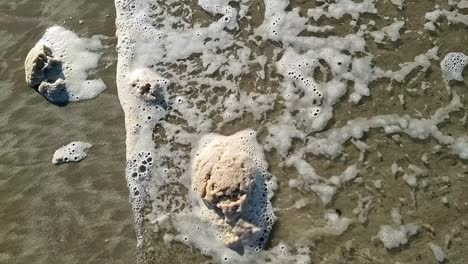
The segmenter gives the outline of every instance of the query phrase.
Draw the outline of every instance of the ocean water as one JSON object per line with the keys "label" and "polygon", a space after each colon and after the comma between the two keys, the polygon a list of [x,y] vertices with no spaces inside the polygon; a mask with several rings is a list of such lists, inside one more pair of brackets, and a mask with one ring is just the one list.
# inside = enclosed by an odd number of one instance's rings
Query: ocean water
{"label": "ocean water", "polygon": [[[113,1],[33,1],[4,1],[0,5],[0,54],[0,244],[0,263],[135,263],[199,263],[210,262],[209,258],[202,257],[199,250],[176,243],[166,246],[150,222],[145,222],[144,245],[138,248],[125,178],[125,139],[124,114],[119,104],[115,82],[116,59],[115,10]],[[468,193],[468,163],[444,149],[439,152],[434,151],[437,142],[431,139],[419,140],[405,136],[391,137],[377,128],[361,139],[370,146],[364,162],[359,161],[359,152],[352,143],[345,144],[346,160],[332,160],[307,154],[305,158],[323,177],[339,174],[350,164],[359,163],[361,181],[347,185],[340,190],[331,204],[324,206],[313,192],[289,188],[288,181],[298,177],[297,170],[282,165],[282,159],[273,151],[266,153],[271,173],[277,177],[279,188],[273,200],[277,219],[267,248],[281,243],[308,245],[312,263],[437,263],[426,243],[434,242],[441,246],[449,259],[448,263],[464,263],[468,261]],[[100,68],[93,74],[103,79],[108,89],[96,99],[62,107],[51,105],[25,83],[23,65],[26,54],[48,27],[55,24],[63,25],[82,36],[104,35],[110,37],[104,41],[106,47]],[[435,33],[424,32],[424,14],[434,9],[435,3],[450,10],[447,1],[406,1],[402,12],[388,1],[377,2],[378,14],[362,14],[360,21],[376,20],[377,29],[386,24],[384,16],[403,18],[406,23],[402,31],[411,30],[394,43],[378,45],[370,39],[367,44],[376,65],[384,69],[397,70],[400,63],[413,61],[414,57],[438,45],[440,58],[452,51],[468,53],[468,29],[466,25],[442,23]],[[334,116],[325,129],[344,126],[348,120],[380,114],[393,114],[429,117],[440,107],[449,104],[451,97],[442,80],[438,61],[433,61],[427,72],[419,74],[415,70],[403,83],[392,82],[392,90],[388,92],[389,81],[384,79],[371,83],[371,96],[357,105],[347,101],[347,94],[334,107]],[[355,221],[341,236],[329,236],[310,232],[315,227],[324,226],[323,211],[334,210],[345,216],[352,217],[360,196],[372,196],[373,208],[365,225]],[[421,231],[400,249],[386,250],[375,237],[381,225],[391,224],[390,210],[400,207],[405,223],[418,223]],[[227,135],[246,128],[253,128],[259,132],[259,141],[263,143],[268,133],[266,127],[278,118],[280,110],[276,107],[258,121],[250,116],[213,128],[214,132]],[[94,145],[86,159],[79,163],[55,166],[50,163],[54,150],[74,140],[86,141]],[[400,176],[394,177],[391,172],[393,162],[406,169],[411,163],[427,170],[428,188],[417,189],[411,197],[411,190]],[[440,128],[444,133],[459,137],[466,135],[468,126],[461,120],[465,114],[465,110],[454,113]],[[350,32],[348,16],[341,20],[321,19],[320,23],[336,26],[331,34],[342,36]],[[195,10],[192,19],[205,24],[214,18],[196,6],[196,1],[175,2],[174,6],[186,4]],[[251,1],[248,13],[253,18],[248,22],[257,26],[262,23],[263,1]],[[248,92],[251,86],[278,88],[279,83],[275,80],[258,83],[256,78],[250,76],[240,80]],[[466,77],[465,82],[451,82],[451,90],[460,96],[466,109],[468,91]],[[290,1],[293,7],[299,7],[302,14],[316,5],[316,1]],[[259,49],[271,59],[271,51],[279,44],[267,41]],[[307,203],[303,208],[295,208],[294,204],[303,198]],[[420,89],[422,82],[430,84],[429,90]],[[424,153],[429,157],[427,165],[421,159]],[[450,204],[444,205],[441,201],[446,196]],[[399,94],[404,96],[405,104],[400,103]],[[376,188],[375,181],[380,181],[383,187]],[[316,33],[322,38],[329,33]],[[165,143],[156,139],[156,146]],[[248,37],[241,34],[240,39],[244,40]],[[152,208],[145,208],[148,215]]]}
{"label": "ocean water", "polygon": [[[0,14],[1,56],[0,63],[0,147],[0,198],[0,263],[131,263],[135,262],[136,240],[124,174],[125,166],[125,136],[123,114],[117,98],[115,83],[115,38],[109,39],[102,59],[103,65],[97,72],[109,88],[95,100],[59,107],[50,104],[40,95],[26,85],[24,78],[24,60],[27,53],[40,38],[47,27],[57,24],[65,26],[83,36],[104,35],[112,37],[115,31],[113,1],[32,1],[0,1]],[[51,163],[53,153],[57,148],[76,140],[89,142],[94,145],[84,162],[57,166]],[[79,19],[85,22],[79,25]]]}

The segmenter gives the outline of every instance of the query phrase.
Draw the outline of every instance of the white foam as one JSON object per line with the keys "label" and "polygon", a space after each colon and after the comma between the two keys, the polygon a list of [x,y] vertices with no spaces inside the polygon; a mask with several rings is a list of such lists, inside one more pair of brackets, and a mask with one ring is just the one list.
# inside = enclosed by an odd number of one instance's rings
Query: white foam
{"label": "white foam", "polygon": [[334,3],[331,3],[323,5],[319,7],[308,10],[308,15],[316,20],[323,16],[330,18],[339,19],[348,14],[355,20],[359,18],[361,14],[368,13],[377,13],[377,10],[375,6],[375,0],[365,0],[359,3],[349,0],[338,0]]}
{"label": "white foam", "polygon": [[327,221],[327,225],[324,227],[324,231],[327,233],[338,236],[344,233],[352,223],[352,219],[345,217],[340,216],[339,214],[333,211],[330,211],[325,214],[325,218]]}
{"label": "white foam", "polygon": [[458,95],[454,94],[452,101],[448,106],[438,109],[431,119],[414,119],[408,116],[387,115],[375,116],[368,119],[360,118],[348,121],[347,125],[340,128],[335,128],[309,138],[309,143],[306,147],[307,151],[317,155],[322,155],[333,158],[342,153],[344,143],[351,138],[359,138],[363,136],[363,132],[367,132],[372,128],[384,127],[384,132],[390,134],[402,132],[413,138],[425,139],[431,136],[443,144],[447,145],[454,153],[458,154],[460,158],[465,159],[466,156],[462,153],[467,153],[466,138],[454,138],[451,136],[443,134],[436,126],[448,117],[448,113],[459,110],[462,106]]}
{"label": "white foam", "polygon": [[337,176],[331,176],[329,179],[319,176],[311,165],[303,159],[297,156],[293,156],[286,160],[287,165],[295,167],[297,171],[302,178],[298,179],[293,179],[289,181],[289,186],[292,188],[296,188],[309,190],[315,193],[324,205],[331,203],[338,189],[348,182],[353,181],[357,176],[359,171],[356,164],[347,167],[342,174]]}
{"label": "white foam", "polygon": [[71,31],[59,26],[54,26],[47,29],[43,36],[36,44],[27,57],[25,63],[26,78],[28,84],[39,91],[45,98],[54,103],[61,104],[80,101],[95,98],[106,89],[104,82],[100,79],[93,80],[88,78],[89,72],[97,67],[100,55],[97,51],[103,48],[98,37],[86,38],[81,38]]}
{"label": "white foam", "polygon": [[[351,34],[344,37],[332,37],[324,38],[299,36],[299,33],[306,28],[305,25],[308,19],[299,15],[299,8],[296,8],[291,11],[285,11],[289,1],[283,0],[279,1],[269,0],[264,0],[265,8],[265,14],[263,23],[255,31],[256,34],[264,38],[282,42],[286,46],[290,45],[295,48],[305,50],[318,50],[326,47],[339,50],[348,50],[353,53],[359,51],[363,52],[365,47],[365,40],[358,36]],[[355,7],[353,1],[347,0],[341,0],[342,4],[331,4],[332,8],[336,9],[336,16],[347,13],[354,14],[359,14],[361,9]],[[373,8],[372,0],[366,0],[363,4]],[[323,10],[321,10],[319,15],[323,14]],[[341,9],[342,5],[346,8]]]}
{"label": "white foam", "polygon": [[419,227],[415,224],[410,224],[402,225],[397,228],[392,227],[387,225],[382,225],[378,234],[381,241],[386,248],[389,249],[397,248],[408,243],[410,237],[415,235],[418,231]]}
{"label": "white foam", "polygon": [[356,165],[350,165],[341,175],[337,176],[333,176],[329,178],[329,182],[333,183],[335,186],[339,187],[344,184],[356,178],[358,174],[358,170]]}
{"label": "white foam", "polygon": [[464,68],[465,68],[468,63],[468,56],[462,53],[458,52],[452,52],[447,54],[441,62],[440,65],[444,79],[448,81],[455,80],[459,81],[463,81],[463,76],[462,76]]}
{"label": "white foam", "polygon": [[413,62],[400,63],[400,70],[396,71],[392,71],[390,70],[384,71],[380,69],[377,69],[376,72],[379,77],[386,77],[396,81],[400,82],[404,81],[407,76],[414,70],[418,67],[421,67],[420,72],[425,72],[430,68],[431,64],[430,60],[437,60],[439,59],[437,55],[438,51],[438,47],[434,47],[423,54],[420,54],[415,57]]}
{"label": "white foam", "polygon": [[[235,82],[226,78],[236,78],[247,71],[250,64],[264,65],[266,58],[261,56],[252,60],[250,48],[242,47],[233,52],[224,50],[238,44],[225,29],[234,29],[237,24],[237,10],[227,6],[227,1],[208,2],[200,0],[201,7],[212,14],[225,14],[222,18],[206,27],[183,25],[174,31],[171,23],[177,20],[171,13],[171,9],[162,5],[149,6],[148,2],[116,1],[119,44],[118,87],[120,100],[126,115],[127,139],[127,174],[140,244],[144,203],[149,200],[152,209],[150,219],[156,225],[161,225],[158,220],[162,215],[170,217],[167,221],[176,230],[174,235],[162,234],[166,243],[178,241],[199,249],[202,254],[213,257],[216,262],[250,263],[254,259],[262,264],[262,259],[272,259],[277,263],[309,260],[307,256],[295,255],[278,255],[279,246],[270,248],[267,252],[261,252],[275,218],[270,201],[276,186],[274,178],[267,173],[267,166],[261,147],[256,143],[254,131],[249,130],[227,137],[211,134],[200,137],[213,129],[213,120],[209,117],[214,112],[223,111],[222,122],[228,122],[241,117],[246,112],[252,113],[255,118],[260,119],[263,113],[272,109],[275,95],[240,91]],[[186,188],[191,190],[190,151],[195,160],[198,145],[202,149],[207,148],[216,141],[237,142],[245,145],[245,152],[255,160],[257,174],[251,197],[245,212],[234,228],[230,227],[211,210],[191,191],[186,195],[182,190]],[[231,93],[228,97],[221,96],[207,103],[202,91],[207,87],[212,94],[212,87],[221,87]],[[157,27],[153,26],[148,9],[158,12],[164,18]],[[149,156],[152,162],[146,168],[143,179],[135,172]],[[170,66],[178,64],[185,66],[187,71],[180,72]],[[155,140],[154,136],[165,143],[157,145],[157,151],[153,148]],[[152,133],[155,126],[160,127],[162,133]],[[199,62],[203,69],[199,75],[190,72],[200,70]],[[212,78],[215,73],[222,75],[223,79]],[[157,228],[164,234],[166,228]],[[230,242],[240,242],[234,247]],[[132,190],[136,190],[138,195],[133,195]],[[199,60],[192,55],[199,54]],[[261,70],[258,76],[265,76]],[[236,250],[244,253],[241,257]]]}
{"label": "white foam", "polygon": [[439,9],[441,8],[437,6],[436,7],[433,11],[425,13],[425,19],[429,21],[427,22],[426,22],[424,26],[426,30],[433,31],[435,31],[437,27],[436,26],[438,23],[441,17],[445,17],[445,18],[449,24],[456,24],[460,23],[461,24],[468,25],[468,15],[460,14],[457,10],[451,11],[443,9]]}
{"label": "white foam", "polygon": [[433,253],[435,258],[439,263],[443,263],[446,259],[446,256],[444,252],[441,247],[436,244],[432,242],[428,243],[428,245],[429,247]]}
{"label": "white foam", "polygon": [[391,215],[393,223],[397,225],[401,225],[402,223],[402,217],[400,211],[400,209],[398,208],[392,208],[391,211]]}
{"label": "white foam", "polygon": [[468,0],[460,0],[457,5],[457,7],[461,9],[465,9],[468,8]]}
{"label": "white foam", "polygon": [[221,14],[223,15],[219,20],[220,23],[225,23],[227,28],[231,30],[236,29],[237,29],[238,26],[237,21],[237,9],[234,8],[229,5],[230,0],[217,0],[213,1],[203,0],[199,0],[197,5],[201,6],[204,10],[209,12],[213,14]]}
{"label": "white foam", "polygon": [[[321,155],[331,159],[341,156],[345,161],[344,144],[351,139],[362,153],[366,151],[365,136],[370,129],[381,128],[386,134],[401,133],[413,138],[424,139],[431,137],[462,157],[468,157],[468,140],[445,135],[437,126],[453,112],[461,108],[459,97],[455,93],[452,102],[427,118],[414,118],[408,115],[380,115],[367,118],[358,118],[324,131],[332,118],[334,106],[349,93],[349,100],[358,104],[363,97],[371,95],[370,84],[377,79],[386,78],[398,82],[406,82],[407,75],[420,68],[424,73],[437,58],[438,47],[418,55],[395,71],[380,68],[373,63],[373,55],[367,51],[364,35],[373,23],[361,26],[359,19],[350,24],[363,27],[357,33],[344,36],[316,37],[306,34],[312,32],[325,32],[332,35],[330,26],[314,23],[314,15],[340,19],[356,18],[365,13],[376,13],[375,1],[345,1],[323,2],[322,10],[316,8],[307,16],[302,15],[299,8],[288,9],[289,1],[265,1],[265,15],[261,25],[253,29],[252,17],[247,16],[249,1],[199,1],[200,7],[212,21],[203,21],[203,26],[192,22],[193,7],[182,2],[116,0],[119,62],[117,80],[120,101],[125,112],[127,133],[127,178],[130,190],[138,190],[138,197],[132,191],[132,201],[138,230],[145,215],[168,245],[174,242],[180,242],[197,249],[203,254],[212,257],[214,262],[253,263],[292,263],[311,260],[306,256],[292,253],[284,243],[267,248],[263,247],[274,217],[270,198],[277,186],[276,181],[268,172],[261,145],[250,143],[245,152],[252,158],[261,152],[256,165],[263,168],[258,179],[271,181],[266,190],[267,198],[257,197],[260,204],[252,203],[249,213],[255,221],[234,221],[232,226],[225,225],[227,220],[205,205],[205,200],[192,191],[192,161],[217,142],[242,142],[255,137],[244,131],[238,134],[246,137],[242,141],[239,136],[222,136],[211,132],[240,130],[253,125],[266,134],[265,139],[259,137],[267,151],[275,152],[281,160],[275,165],[296,168],[298,178],[289,179],[289,187],[315,192],[324,205],[331,206],[336,193],[351,183],[363,181],[358,174],[363,158],[342,173],[329,178],[319,176],[306,157]],[[327,226],[318,228],[320,234],[343,234],[353,221],[337,212],[323,211]],[[358,202],[358,220],[364,224],[373,205],[371,197]],[[397,41],[403,20],[384,31],[384,40]],[[146,168],[149,172],[136,180],[132,177],[144,161],[148,162]],[[414,232],[413,225],[403,227],[406,237]],[[261,205],[272,218],[267,220],[263,213],[257,214]],[[263,241],[251,239],[263,232]],[[411,103],[410,97],[405,97],[405,106]],[[230,241],[240,242],[234,249]],[[391,231],[401,231],[401,227],[391,228]],[[296,207],[305,206],[300,199]],[[186,15],[180,20],[181,9]],[[263,49],[264,44],[271,48]]]}
{"label": "white foam", "polygon": [[380,43],[384,43],[384,39],[386,38],[391,39],[389,40],[393,42],[396,41],[400,38],[400,31],[403,26],[404,26],[405,22],[403,21],[395,21],[395,22],[385,27],[384,27],[378,31],[375,31],[370,33],[372,37],[373,37],[375,42]]}
{"label": "white foam", "polygon": [[336,188],[332,186],[325,184],[314,184],[310,186],[310,188],[311,190],[316,193],[324,205],[326,205],[330,203],[336,193]]}
{"label": "white foam", "polygon": [[84,159],[87,155],[86,150],[87,150],[92,147],[92,145],[88,143],[79,141],[74,141],[56,150],[53,156],[52,161],[53,164],[59,164],[73,162],[78,162]]}

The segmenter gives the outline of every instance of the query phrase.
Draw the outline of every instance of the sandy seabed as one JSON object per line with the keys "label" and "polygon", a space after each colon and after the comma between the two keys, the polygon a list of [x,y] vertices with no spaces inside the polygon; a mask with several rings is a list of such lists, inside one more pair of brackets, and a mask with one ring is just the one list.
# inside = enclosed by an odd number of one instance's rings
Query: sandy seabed
{"label": "sandy seabed", "polygon": [[[125,134],[123,113],[119,104],[115,84],[116,38],[108,38],[100,69],[96,72],[105,82],[108,89],[96,99],[59,108],[49,103],[24,83],[23,61],[27,53],[49,26],[60,24],[86,37],[98,34],[115,36],[115,13],[113,1],[57,1],[20,0],[0,3],[0,77],[0,217],[0,263],[134,263],[137,255],[135,234],[124,174],[125,168]],[[373,208],[366,224],[355,223],[340,237],[311,237],[313,263],[438,263],[426,243],[433,241],[443,247],[450,263],[464,263],[468,261],[467,248],[468,202],[468,163],[445,151],[433,154],[433,148],[437,143],[432,140],[417,140],[404,136],[397,138],[386,135],[379,130],[373,130],[363,139],[370,147],[365,159],[371,164],[360,168],[361,183],[351,184],[339,192],[334,201],[326,208],[338,210],[345,216],[352,216],[359,197],[372,196]],[[395,83],[392,91],[387,91],[388,82],[378,81],[371,85],[371,96],[358,105],[342,100],[335,105],[334,117],[326,127],[340,127],[351,119],[389,113],[429,116],[438,108],[449,103],[451,98],[442,81],[438,62],[432,62],[431,68],[414,82]],[[273,201],[278,219],[273,230],[270,244],[275,245],[280,241],[295,242],[313,226],[323,226],[323,206],[319,198],[310,192],[300,192],[289,187],[288,181],[298,176],[294,169],[277,166],[281,161],[273,151],[267,154],[270,170],[279,180],[279,188]],[[432,41],[438,41],[440,56],[452,51],[468,52],[468,37],[466,25],[447,25],[444,21],[435,33],[405,34],[397,42],[384,45],[367,42],[376,64],[381,68],[396,70],[399,63],[409,61],[433,47]],[[395,207],[401,208],[404,221],[418,223],[421,227],[419,234],[411,239],[409,244],[396,250],[387,250],[373,237],[378,233],[380,225],[391,223],[390,210]],[[158,237],[148,232],[145,237],[151,244],[146,244],[139,252],[141,262],[155,263],[201,263],[207,259],[179,244],[168,247],[163,246]],[[362,15],[361,20],[375,20],[380,27],[379,16],[396,16],[407,19],[405,30],[423,31],[424,14],[432,10],[436,2],[447,8],[446,1],[406,1],[404,11],[400,11],[388,1],[378,1],[379,15]],[[49,162],[55,149],[74,140],[82,140],[94,144],[84,162],[58,167]],[[430,187],[416,192],[415,204],[410,194],[411,190],[401,178],[392,176],[391,165],[395,162],[405,169],[411,163],[427,169]],[[332,161],[314,156],[306,157],[320,175],[327,177],[341,173],[343,169],[359,159],[359,151],[350,143],[344,148],[349,155],[346,161]],[[260,139],[267,133],[264,127],[269,121],[268,117],[259,123],[247,118],[219,128],[216,132],[227,135],[248,127],[258,129]],[[464,116],[465,110],[453,114],[442,127],[443,132],[458,136],[467,135],[467,126],[459,121]],[[451,84],[453,89],[462,99],[463,106],[467,106],[467,80]],[[344,22],[336,25],[334,34],[343,35],[349,31]],[[305,10],[313,6],[309,1],[290,1]],[[306,199],[307,206],[298,209],[292,207],[299,199]],[[424,91],[420,88],[423,81],[430,83],[430,88]],[[406,104],[400,104],[398,94],[404,94]],[[420,159],[425,152],[428,157],[428,165]],[[208,16],[198,9],[201,22]],[[252,6],[261,8],[261,1],[253,1]],[[442,204],[442,197],[447,197],[449,205]],[[353,239],[352,250],[346,243]],[[375,181],[380,181],[381,187],[377,189]],[[453,237],[447,244],[447,235]],[[270,115],[275,117],[277,108]]]}

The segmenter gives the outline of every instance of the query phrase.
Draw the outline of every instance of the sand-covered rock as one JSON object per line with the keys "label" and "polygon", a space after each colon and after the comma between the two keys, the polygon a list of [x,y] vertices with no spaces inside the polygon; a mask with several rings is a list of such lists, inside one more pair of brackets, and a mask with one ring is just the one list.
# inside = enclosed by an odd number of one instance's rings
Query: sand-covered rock
{"label": "sand-covered rock", "polygon": [[206,203],[220,210],[226,218],[230,218],[241,213],[244,207],[249,195],[255,171],[255,164],[249,155],[243,151],[241,146],[235,142],[231,144],[228,142],[217,142],[199,156],[195,165],[196,172],[193,183],[197,192]]}
{"label": "sand-covered rock", "polygon": [[132,72],[131,77],[131,82],[130,84],[135,91],[135,94],[139,96],[142,100],[150,102],[156,102],[160,101],[162,96],[165,92],[169,83],[167,79],[163,78],[156,74],[152,71],[146,68],[141,68],[143,69],[138,69]]}
{"label": "sand-covered rock", "polygon": [[264,244],[275,219],[269,199],[272,195],[272,187],[266,183],[270,180],[270,175],[266,172],[267,167],[263,152],[255,139],[256,133],[251,130],[245,130],[230,136],[223,136],[215,134],[209,134],[202,139],[192,164],[193,168],[192,185],[195,195],[201,201],[202,213],[206,218],[219,231],[221,240],[231,248],[242,248],[247,245],[253,249]]}
{"label": "sand-covered rock", "polygon": [[47,82],[54,76],[50,76],[52,68],[56,65],[60,64],[60,61],[53,57],[51,49],[46,46],[42,43],[37,43],[31,50],[28,54],[26,58],[25,65],[25,70],[26,80],[27,84],[33,87],[39,87],[44,81]]}
{"label": "sand-covered rock", "polygon": [[88,79],[88,72],[96,68],[100,57],[96,50],[102,49],[101,41],[97,38],[93,38],[87,39],[78,37],[76,34],[64,28],[57,26],[53,26],[47,30],[43,36],[30,51],[27,56],[24,63],[26,81],[28,85],[35,89],[48,100],[53,103],[61,105],[73,102],[94,98],[107,88],[101,79],[92,80]]}

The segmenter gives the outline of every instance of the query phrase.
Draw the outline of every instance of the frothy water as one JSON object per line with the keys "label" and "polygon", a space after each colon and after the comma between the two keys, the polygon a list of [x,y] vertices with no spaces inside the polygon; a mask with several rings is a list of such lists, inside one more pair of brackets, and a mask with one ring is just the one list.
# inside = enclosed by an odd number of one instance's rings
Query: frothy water
{"label": "frothy water", "polygon": [[[303,211],[312,224],[294,225],[294,229],[303,230],[296,236],[281,236],[282,231],[291,229],[290,218],[277,220],[281,223],[273,232],[270,250],[261,253],[275,252],[275,245],[283,249],[282,255],[292,258],[327,246],[327,240],[339,235],[339,240],[360,226],[365,227],[370,224],[377,205],[418,212],[418,194],[429,189],[427,169],[430,163],[423,152],[419,161],[409,161],[393,175],[406,189],[409,199],[393,197],[406,203],[393,205],[372,192],[384,192],[383,179],[369,182],[368,175],[377,170],[384,175],[385,167],[379,167],[391,154],[370,145],[364,138],[374,133],[383,133],[382,142],[400,141],[403,136],[418,140],[434,139],[438,144],[434,156],[446,146],[448,153],[456,154],[463,161],[466,157],[466,137],[442,131],[438,128],[463,107],[458,92],[452,91],[448,83],[441,82],[441,71],[432,72],[432,65],[439,60],[441,44],[422,30],[412,29],[408,18],[399,14],[399,7],[389,3],[380,7],[393,15],[379,16],[379,7],[374,1],[325,3],[305,8],[286,1],[241,1],[235,4],[223,0],[212,3],[201,1],[197,5],[172,2],[116,1],[119,44],[118,88],[120,98],[126,115],[127,133],[127,154],[153,151],[155,163],[150,179],[139,185],[144,189],[144,196],[134,197],[136,221],[142,248],[149,241],[158,241],[158,235],[146,235],[157,231],[166,245],[175,239],[198,248],[202,254],[229,262],[249,262],[251,257],[262,263],[261,254],[247,253],[233,258],[219,249],[207,249],[202,237],[188,230],[195,228],[203,235],[217,227],[197,225],[196,217],[183,229],[179,215],[197,211],[184,190],[190,190],[188,183],[193,174],[190,170],[191,151],[197,146],[201,135],[214,131],[225,135],[251,126],[259,132],[259,140],[269,152],[268,158],[281,160],[270,167],[273,176],[277,170],[291,169],[286,177],[277,177],[283,195],[299,190],[305,195],[312,194],[315,211],[322,212],[321,218]],[[365,251],[378,245],[390,248],[408,244],[411,237],[419,233],[424,223],[405,225],[395,229],[383,221],[377,224],[380,228],[367,237],[367,246],[354,248],[352,239],[342,241],[349,250]],[[421,37],[415,41],[428,41],[428,46],[394,65],[378,63],[377,56],[403,46],[404,34],[414,33]],[[407,97],[424,97],[428,85],[439,80],[439,95],[449,102],[434,106],[423,115]],[[395,103],[377,115],[369,98],[377,88],[374,84],[386,84],[383,95]],[[150,90],[161,91],[161,101],[153,104],[130,77],[144,71]],[[278,211],[304,210],[308,204],[301,199]],[[335,206],[343,195],[354,196],[354,205]],[[326,160],[333,171],[319,172],[315,160]],[[348,107],[348,117],[338,120],[335,106]],[[347,21],[341,32],[335,32],[336,20]],[[268,257],[273,263],[286,261],[274,254]],[[207,19],[197,20],[197,13],[209,12]],[[338,258],[343,257],[329,251],[323,257]],[[351,113],[353,108],[366,109],[360,114]],[[255,7],[260,7],[256,16],[250,14]],[[379,161],[370,162],[374,151]],[[392,160],[393,168],[404,161]],[[356,146],[354,151],[345,147],[350,144]],[[431,150],[430,141],[422,144]],[[307,257],[294,260],[308,262]],[[164,214],[170,218],[159,221]],[[256,123],[244,124],[247,119]],[[177,20],[182,14],[185,20]],[[392,166],[386,168],[390,174]]]}
{"label": "frothy water", "polygon": [[[466,86],[467,22],[464,1],[330,1],[149,1],[115,0],[118,56],[117,75],[113,76],[112,38],[101,60],[102,68],[96,73],[110,88],[95,100],[61,108],[50,106],[31,89],[23,89],[19,95],[11,89],[2,89],[5,111],[2,118],[5,147],[2,154],[8,175],[2,178],[2,188],[13,194],[4,206],[5,232],[9,246],[0,256],[7,261],[29,262],[72,261],[76,259],[91,262],[110,256],[115,262],[166,263],[188,262],[274,263],[436,263],[446,258],[452,263],[464,263],[468,257],[465,253],[468,204],[466,200],[468,143],[466,132]],[[5,14],[5,37],[7,60],[1,68],[9,76],[1,85],[25,87],[21,64],[26,54],[42,33],[18,37],[12,24],[34,25],[33,11],[27,16],[21,13],[38,4],[25,2],[1,6],[16,15]],[[69,4],[90,14],[80,23],[71,8],[41,4],[39,10],[56,20],[37,27],[42,30],[63,20],[80,35],[114,35],[104,10],[111,12],[113,3],[91,4],[103,6],[90,11],[85,2],[75,1]],[[54,149],[74,140],[82,140],[94,144],[86,159],[74,166],[48,167]],[[209,198],[193,185],[201,157],[206,177],[215,190],[220,169],[242,180],[242,188],[234,184]],[[98,244],[77,254],[75,241],[70,241],[76,227],[83,227],[81,236]],[[33,223],[32,215],[39,215],[44,223],[56,223],[48,228],[14,226],[16,221]],[[235,174],[230,166],[240,166],[243,171],[250,158],[257,174]],[[112,85],[114,79],[117,83],[118,96],[126,118],[123,122]],[[10,44],[22,39],[31,41],[20,53]],[[258,145],[244,142],[246,136],[238,131],[250,131]],[[267,183],[264,195],[255,192],[265,179]],[[19,213],[10,213],[18,204],[29,204]],[[210,142],[217,139],[223,147],[215,151]],[[123,171],[126,175],[128,191],[123,188]],[[218,164],[209,159],[212,155],[224,161]],[[55,214],[42,213],[52,208],[58,208]],[[237,154],[223,159],[224,151]],[[61,245],[64,254],[57,253],[56,245]],[[30,233],[36,239],[25,240]]]}

